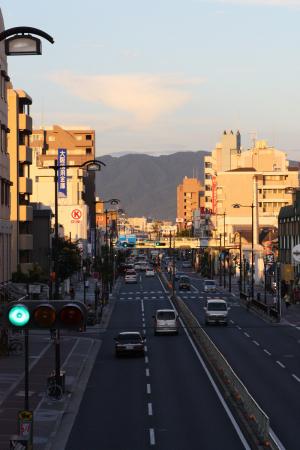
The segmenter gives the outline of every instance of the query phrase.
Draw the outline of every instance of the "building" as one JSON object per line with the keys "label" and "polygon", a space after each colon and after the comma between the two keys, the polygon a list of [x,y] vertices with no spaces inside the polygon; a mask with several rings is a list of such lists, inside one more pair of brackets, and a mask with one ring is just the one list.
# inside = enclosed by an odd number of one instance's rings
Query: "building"
{"label": "building", "polygon": [[[69,128],[56,125],[52,127],[32,131],[31,144],[33,152],[33,161],[32,168],[33,188],[32,201],[50,205],[54,214],[54,195],[55,191],[54,180],[54,170],[46,167],[53,166],[55,161],[59,156],[63,156],[65,165],[80,165],[87,161],[95,159],[95,131],[89,128]],[[80,168],[68,168],[62,181],[59,177],[58,222],[63,225],[66,237],[76,240],[87,240],[90,236],[90,230],[95,226],[95,174]]]}
{"label": "building", "polygon": [[[7,72],[7,60],[4,49],[4,45],[3,41],[0,45],[0,282],[2,285],[8,282],[11,278],[11,234],[10,211],[10,190],[11,184],[10,180],[9,157],[7,146],[7,138],[9,131],[7,123],[7,86],[9,79]],[[1,11],[0,9],[0,32],[4,31],[4,23]]]}
{"label": "building", "polygon": [[32,129],[32,121],[29,108],[32,103],[31,97],[27,93],[22,90],[14,90],[11,85],[7,92],[8,106],[8,126],[10,130],[8,137],[8,150],[10,158],[10,178],[12,182],[11,191],[11,199],[10,218],[12,226],[12,237],[11,256],[12,272],[20,271],[25,273],[32,269],[32,261],[33,239],[32,229],[33,211],[30,202],[30,196],[32,193],[32,181],[30,177],[30,166],[32,162],[32,151],[30,147],[29,140]]}
{"label": "building", "polygon": [[193,219],[193,211],[200,208],[200,198],[203,192],[203,189],[200,182],[197,178],[189,178],[185,176],[181,184],[177,186],[177,217],[176,221],[180,230],[188,229],[192,229]]}
{"label": "building", "polygon": [[281,280],[289,287],[289,292],[292,296],[294,300],[300,301],[300,267],[299,250],[293,255],[294,248],[300,244],[300,190],[296,189],[293,193],[293,200],[291,204],[281,208],[278,218],[278,245],[279,253],[278,258],[281,268]]}
{"label": "building", "polygon": [[[235,135],[231,131],[228,135],[225,131],[222,140],[223,144],[218,144],[211,156],[205,158],[205,205],[207,209],[211,209],[215,236],[225,235],[224,241],[226,245],[232,243],[236,232],[242,232],[250,243],[252,238],[252,210],[251,206],[253,203],[254,243],[259,244],[259,235],[263,230],[272,229],[277,229],[277,220],[280,208],[291,203],[292,195],[286,187],[299,187],[298,169],[294,167],[289,167],[286,153],[269,146],[265,141],[257,141],[253,148],[243,152],[241,145],[241,138],[239,132]],[[233,208],[232,204],[239,204],[245,206]]]}
{"label": "building", "polygon": [[51,225],[52,213],[51,208],[42,204],[32,204],[33,212],[33,219],[32,223],[33,235],[33,242],[32,261],[39,266],[42,270],[44,274],[50,276],[52,256],[51,253],[52,249],[51,234]]}

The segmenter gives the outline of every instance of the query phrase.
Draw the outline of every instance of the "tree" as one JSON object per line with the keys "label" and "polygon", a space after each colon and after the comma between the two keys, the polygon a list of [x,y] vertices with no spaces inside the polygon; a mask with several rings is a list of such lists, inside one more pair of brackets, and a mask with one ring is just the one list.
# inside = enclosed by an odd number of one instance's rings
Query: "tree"
{"label": "tree", "polygon": [[80,250],[77,245],[77,244],[63,238],[58,238],[58,246],[57,250],[55,245],[53,251],[55,257],[55,252],[58,251],[58,273],[59,279],[63,281],[68,278],[74,273],[80,269],[81,265],[81,257]]}

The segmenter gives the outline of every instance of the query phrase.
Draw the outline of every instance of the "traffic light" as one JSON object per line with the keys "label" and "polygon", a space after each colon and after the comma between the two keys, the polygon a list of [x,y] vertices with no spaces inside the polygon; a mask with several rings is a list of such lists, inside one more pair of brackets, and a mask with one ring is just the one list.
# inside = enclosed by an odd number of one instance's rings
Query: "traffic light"
{"label": "traffic light", "polygon": [[8,327],[21,329],[25,328],[34,329],[71,329],[80,330],[85,327],[87,318],[87,309],[86,305],[78,301],[67,301],[61,300],[49,301],[25,300],[21,302],[12,302],[4,306],[3,317],[4,324]]}

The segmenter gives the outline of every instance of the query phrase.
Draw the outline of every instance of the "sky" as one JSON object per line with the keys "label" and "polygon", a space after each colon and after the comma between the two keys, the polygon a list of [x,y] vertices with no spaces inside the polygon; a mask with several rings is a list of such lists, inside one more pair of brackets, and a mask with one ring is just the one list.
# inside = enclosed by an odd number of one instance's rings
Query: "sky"
{"label": "sky", "polygon": [[34,101],[31,110],[35,128],[56,124],[72,126],[89,126],[96,130],[97,156],[127,152],[145,152],[155,154],[191,150],[213,150],[224,129],[241,130],[243,148],[249,148],[252,138],[265,139],[271,145],[287,152],[290,159],[300,160],[300,0],[84,0],[53,0],[49,1],[27,0],[2,0],[1,5],[5,28],[23,25],[36,27],[52,35],[55,41],[54,46],[43,39],[43,56],[8,57],[8,71],[15,88],[25,89]]}

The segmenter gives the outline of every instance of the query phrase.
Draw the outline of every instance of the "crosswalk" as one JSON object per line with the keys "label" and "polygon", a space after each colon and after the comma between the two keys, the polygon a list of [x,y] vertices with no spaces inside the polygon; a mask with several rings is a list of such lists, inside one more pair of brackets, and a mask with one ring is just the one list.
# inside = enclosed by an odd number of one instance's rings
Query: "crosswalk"
{"label": "crosswalk", "polygon": [[0,401],[1,401],[7,392],[7,391],[10,387],[13,384],[20,378],[20,374],[17,374],[9,372],[2,372],[0,375]]}

